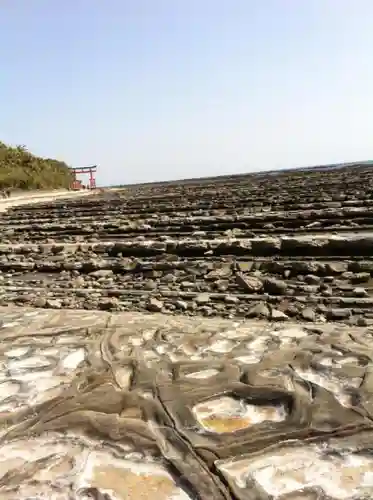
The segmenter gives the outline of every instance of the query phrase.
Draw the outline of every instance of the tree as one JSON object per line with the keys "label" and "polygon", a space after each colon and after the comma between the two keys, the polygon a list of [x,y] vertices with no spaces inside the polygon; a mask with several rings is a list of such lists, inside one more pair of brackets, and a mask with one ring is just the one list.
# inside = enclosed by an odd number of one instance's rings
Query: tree
{"label": "tree", "polygon": [[57,160],[38,157],[29,152],[25,145],[20,145],[16,147],[12,147],[0,142],[0,189],[5,189],[9,188],[18,189],[43,189],[68,188],[72,180],[72,174],[67,164]]}

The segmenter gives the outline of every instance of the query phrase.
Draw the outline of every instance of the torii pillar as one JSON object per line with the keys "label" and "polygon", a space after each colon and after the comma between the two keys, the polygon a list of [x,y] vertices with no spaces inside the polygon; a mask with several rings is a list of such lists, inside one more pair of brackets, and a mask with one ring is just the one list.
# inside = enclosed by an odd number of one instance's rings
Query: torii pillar
{"label": "torii pillar", "polygon": [[74,179],[71,187],[75,186],[77,181],[76,176],[78,174],[84,174],[89,173],[89,189],[95,189],[96,187],[96,182],[95,175],[94,175],[97,171],[97,167],[95,164],[94,166],[84,167],[77,167],[71,168],[71,170],[73,174],[73,179]]}

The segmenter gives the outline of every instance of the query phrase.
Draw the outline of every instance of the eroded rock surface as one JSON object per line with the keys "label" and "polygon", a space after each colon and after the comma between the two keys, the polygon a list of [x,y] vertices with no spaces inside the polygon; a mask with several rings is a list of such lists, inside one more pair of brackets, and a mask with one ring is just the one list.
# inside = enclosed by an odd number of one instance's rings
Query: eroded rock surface
{"label": "eroded rock surface", "polygon": [[361,326],[373,324],[373,228],[372,207],[373,171],[370,165],[363,164],[336,169],[278,172],[135,186],[117,191],[108,191],[83,198],[77,196],[72,200],[59,200],[12,208],[0,217],[0,306],[12,303],[50,309],[83,309],[116,311],[161,312],[170,316],[182,313],[187,316],[256,318],[284,322],[290,320],[317,322],[335,321]]}
{"label": "eroded rock surface", "polygon": [[268,499],[290,500],[301,499],[355,500],[373,497],[373,329],[334,324],[320,324],[191,318],[158,314],[122,313],[10,308],[1,308],[0,451],[0,499],[103,499],[107,500]]}

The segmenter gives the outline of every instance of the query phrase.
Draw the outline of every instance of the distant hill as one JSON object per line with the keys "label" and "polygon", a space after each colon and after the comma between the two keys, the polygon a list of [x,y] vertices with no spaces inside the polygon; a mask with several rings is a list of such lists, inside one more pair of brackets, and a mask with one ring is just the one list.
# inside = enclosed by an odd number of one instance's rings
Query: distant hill
{"label": "distant hill", "polygon": [[32,154],[23,146],[12,147],[8,146],[0,141],[0,189],[22,189],[26,190],[37,189],[47,189],[68,188],[71,181],[71,175],[68,165],[63,162],[52,159],[38,157]]}

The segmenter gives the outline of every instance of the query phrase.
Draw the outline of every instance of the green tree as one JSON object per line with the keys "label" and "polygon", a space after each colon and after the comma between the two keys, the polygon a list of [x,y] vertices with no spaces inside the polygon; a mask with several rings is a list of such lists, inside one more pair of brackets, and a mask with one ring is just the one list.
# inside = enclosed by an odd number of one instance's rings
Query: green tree
{"label": "green tree", "polygon": [[0,142],[0,189],[45,189],[68,188],[72,179],[71,171],[66,163],[53,159],[38,157],[29,152],[23,144],[16,147],[12,147]]}

